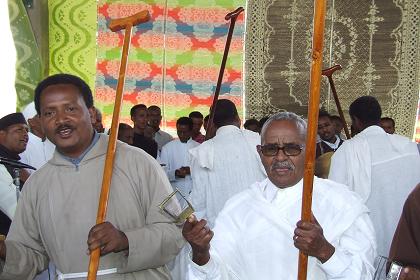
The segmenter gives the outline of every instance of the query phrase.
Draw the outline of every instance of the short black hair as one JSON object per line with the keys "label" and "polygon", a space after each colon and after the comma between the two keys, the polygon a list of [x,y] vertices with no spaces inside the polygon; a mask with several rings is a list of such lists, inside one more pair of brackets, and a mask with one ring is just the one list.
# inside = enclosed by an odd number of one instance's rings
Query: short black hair
{"label": "short black hair", "polygon": [[267,120],[271,117],[268,116],[266,116],[262,118],[259,120],[259,126],[262,128]]}
{"label": "short black hair", "polygon": [[379,103],[375,97],[371,96],[363,96],[358,98],[350,104],[349,110],[349,114],[353,120],[355,116],[361,121],[363,125],[368,126],[378,124],[381,118],[382,111]]}
{"label": "short black hair", "polygon": [[147,110],[154,111],[159,111],[161,114],[161,108],[160,107],[155,105],[151,105],[151,106],[147,108]]}
{"label": "short black hair", "polygon": [[179,125],[185,125],[189,127],[191,131],[193,128],[193,122],[191,118],[187,117],[182,117],[178,119],[176,123],[177,127]]}
{"label": "short black hair", "polygon": [[203,119],[203,115],[199,112],[198,111],[194,111],[189,114],[189,118],[198,118]]}
{"label": "short black hair", "polygon": [[147,106],[143,104],[136,104],[138,105],[134,105],[130,110],[130,115],[132,118],[135,114],[137,110],[142,109],[147,110]]}
{"label": "short black hair", "polygon": [[213,120],[214,125],[219,128],[223,126],[228,125],[234,124],[237,119],[239,118],[237,110],[235,104],[231,101],[227,99],[221,99],[217,101],[215,110]]}
{"label": "short black hair", "polygon": [[343,124],[343,122],[340,116],[334,115],[330,115],[330,119],[333,121],[338,121]]}
{"label": "short black hair", "polygon": [[331,115],[324,109],[320,109],[319,111],[318,118],[325,117],[329,118],[331,121]]}
{"label": "short black hair", "polygon": [[131,129],[133,128],[129,125],[125,123],[119,123],[119,131],[122,131],[127,129]]}
{"label": "short black hair", "polygon": [[43,91],[48,87],[53,85],[64,84],[69,84],[74,86],[79,89],[80,92],[88,109],[93,107],[93,97],[92,92],[90,88],[86,82],[80,78],[74,75],[61,73],[63,74],[58,74],[52,75],[46,78],[39,83],[35,89],[35,93],[34,100],[36,110],[38,115],[40,115],[40,98]]}
{"label": "short black hair", "polygon": [[381,121],[390,121],[391,122],[393,127],[395,127],[395,122],[393,118],[389,117],[383,117],[382,116]]}
{"label": "short black hair", "polygon": [[259,121],[253,118],[246,120],[244,124],[244,127],[247,128],[252,125],[257,125],[255,126],[260,127],[259,125]]}

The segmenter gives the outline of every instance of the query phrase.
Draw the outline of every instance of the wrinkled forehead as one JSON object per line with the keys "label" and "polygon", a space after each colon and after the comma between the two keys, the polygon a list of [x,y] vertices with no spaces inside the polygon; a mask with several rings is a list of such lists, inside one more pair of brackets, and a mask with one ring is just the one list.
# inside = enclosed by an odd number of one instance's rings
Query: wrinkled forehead
{"label": "wrinkled forehead", "polygon": [[300,144],[304,144],[305,140],[305,136],[304,133],[303,128],[299,126],[296,122],[288,120],[274,120],[268,124],[264,132],[261,136],[261,144],[270,144],[274,143],[278,144],[291,143]]}

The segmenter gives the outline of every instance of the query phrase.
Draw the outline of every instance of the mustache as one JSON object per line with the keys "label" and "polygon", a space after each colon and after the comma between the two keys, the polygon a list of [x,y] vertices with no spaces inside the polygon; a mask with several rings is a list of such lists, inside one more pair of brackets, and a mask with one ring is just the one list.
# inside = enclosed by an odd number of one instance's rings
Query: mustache
{"label": "mustache", "polygon": [[67,124],[63,124],[59,126],[55,129],[55,133],[59,133],[60,130],[68,129],[72,129],[73,131],[74,127],[72,126]]}
{"label": "mustache", "polygon": [[288,161],[275,161],[271,166],[271,170],[278,169],[282,169],[286,168],[292,171],[295,169],[295,166],[291,163]]}

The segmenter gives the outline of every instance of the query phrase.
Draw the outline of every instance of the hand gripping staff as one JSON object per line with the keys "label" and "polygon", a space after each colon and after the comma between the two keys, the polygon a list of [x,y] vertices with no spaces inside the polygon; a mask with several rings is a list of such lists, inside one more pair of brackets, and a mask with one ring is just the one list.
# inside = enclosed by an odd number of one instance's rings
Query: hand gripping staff
{"label": "hand gripping staff", "polygon": [[348,139],[352,138],[351,137],[345,118],[342,109],[338,96],[334,83],[332,76],[335,71],[340,70],[342,69],[341,65],[335,65],[331,67],[323,70],[322,71],[322,75],[326,76],[328,78],[331,89],[333,94],[334,100],[336,104],[337,110],[342,121],[344,126],[344,130],[346,135],[347,140]]}
{"label": "hand gripping staff", "polygon": [[224,54],[222,60],[220,69],[216,88],[214,93],[212,105],[210,111],[209,119],[206,130],[205,140],[209,140],[209,133],[213,125],[213,120],[217,101],[219,97],[222,82],[230,47],[231,42],[236,21],[239,15],[244,11],[244,7],[238,7],[234,12],[229,13],[225,16],[225,20],[229,20],[231,21],[229,29],[225,46]]}
{"label": "hand gripping staff", "polygon": [[[113,32],[116,32],[125,29],[124,41],[116,93],[114,110],[112,119],[111,130],[107,151],[104,169],[102,185],[97,215],[96,224],[103,223],[105,220],[113,168],[116,148],[116,143],[118,132],[118,126],[121,108],[127,62],[132,30],[133,26],[149,21],[150,16],[148,11],[143,11],[125,18],[115,19],[110,22],[109,27]],[[95,280],[99,264],[100,250],[99,248],[91,252],[87,280]]]}
{"label": "hand gripping staff", "polygon": [[[305,166],[303,184],[302,207],[301,220],[307,222],[311,222],[311,214],[314,173],[316,145],[317,126],[318,120],[321,78],[322,58],[324,33],[326,0],[314,0],[314,10],[312,52],[312,59],[310,77],[310,89],[308,111],[308,122],[305,157]],[[307,280],[307,274],[308,256],[301,251],[299,253],[298,280]]]}

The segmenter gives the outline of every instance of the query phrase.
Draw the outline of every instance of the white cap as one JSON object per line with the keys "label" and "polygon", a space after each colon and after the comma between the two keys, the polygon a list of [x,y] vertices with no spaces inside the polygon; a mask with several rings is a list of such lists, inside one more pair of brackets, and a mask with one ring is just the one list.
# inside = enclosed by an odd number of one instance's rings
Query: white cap
{"label": "white cap", "polygon": [[30,102],[22,111],[23,116],[24,115],[26,121],[28,121],[28,119],[33,118],[37,113],[35,107],[34,102]]}

